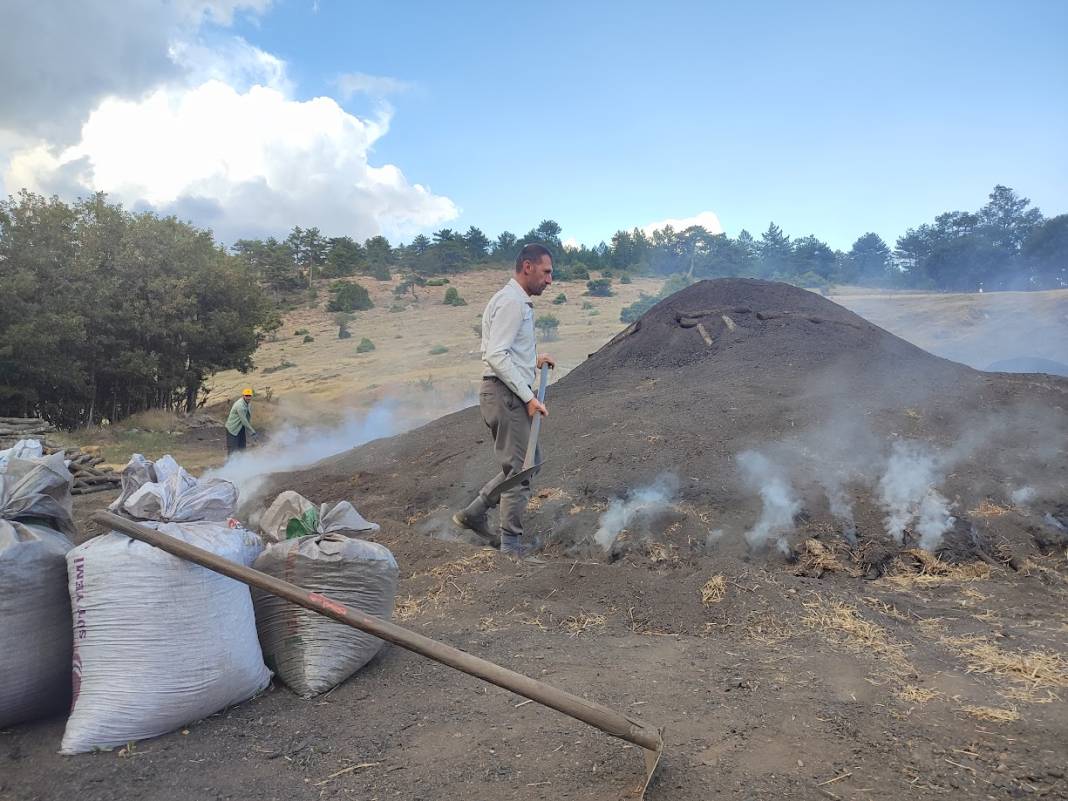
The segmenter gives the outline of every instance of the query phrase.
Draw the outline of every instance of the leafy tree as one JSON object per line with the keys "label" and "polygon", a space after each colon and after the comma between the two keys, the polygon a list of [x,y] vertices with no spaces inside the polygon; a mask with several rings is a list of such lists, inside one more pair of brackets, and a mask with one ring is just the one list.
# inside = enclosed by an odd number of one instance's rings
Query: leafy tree
{"label": "leafy tree", "polygon": [[39,415],[67,427],[106,417],[115,420],[146,408],[196,408],[205,378],[223,369],[250,370],[254,351],[267,330],[280,324],[262,292],[249,258],[227,255],[208,233],[169,217],[130,213],[100,193],[72,205],[23,192],[0,203],[0,283],[4,288],[4,314],[0,316],[0,414]]}
{"label": "leafy tree", "polygon": [[793,256],[793,248],[789,236],[785,235],[780,227],[771,222],[768,229],[762,234],[761,239],[757,247],[761,263],[760,270],[761,274],[765,276],[785,275],[789,273]]}
{"label": "leafy tree", "polygon": [[857,239],[844,259],[842,279],[845,281],[878,286],[884,285],[891,279],[891,254],[889,248],[879,235],[872,233],[867,233]]}
{"label": "leafy tree", "polygon": [[377,280],[390,280],[390,267],[395,264],[395,254],[386,237],[379,235],[369,238],[364,244],[364,252],[366,264],[366,273]]}
{"label": "leafy tree", "polygon": [[823,279],[820,283],[824,285],[837,274],[837,259],[831,248],[814,236],[810,235],[799,239],[794,242],[791,255],[791,273],[798,275],[810,273]]}
{"label": "leafy tree", "polygon": [[1022,257],[1034,279],[1035,288],[1068,288],[1068,214],[1051,218],[1036,226],[1022,245]]}
{"label": "leafy tree", "polygon": [[498,259],[513,260],[518,252],[517,237],[512,233],[508,231],[503,231],[498,236],[492,247],[492,253],[493,257]]}
{"label": "leafy tree", "polygon": [[485,259],[491,244],[490,241],[481,230],[472,225],[463,236],[463,240],[466,245],[468,257],[475,262],[480,262]]}
{"label": "leafy tree", "polygon": [[305,230],[298,226],[292,230],[286,241],[301,274],[309,286],[326,262],[329,244],[316,226]]}
{"label": "leafy tree", "polygon": [[342,277],[353,276],[363,269],[364,265],[363,256],[363,248],[349,236],[332,238],[328,242],[328,248],[325,265],[322,270],[323,277]]}
{"label": "leafy tree", "polygon": [[344,283],[334,295],[327,305],[327,310],[335,312],[351,312],[372,309],[374,305],[367,290],[358,283]]}
{"label": "leafy tree", "polygon": [[422,256],[431,248],[431,242],[425,235],[419,234],[413,240],[409,248],[410,252],[415,256]]}

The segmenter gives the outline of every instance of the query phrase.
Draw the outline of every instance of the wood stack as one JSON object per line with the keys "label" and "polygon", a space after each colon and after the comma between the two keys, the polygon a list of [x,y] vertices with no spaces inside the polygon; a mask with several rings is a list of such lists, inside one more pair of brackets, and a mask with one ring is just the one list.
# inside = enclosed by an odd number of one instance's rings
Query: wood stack
{"label": "wood stack", "polygon": [[121,475],[108,468],[101,469],[97,467],[104,462],[104,457],[76,448],[62,448],[46,447],[45,451],[48,455],[62,450],[65,454],[65,458],[69,460],[68,468],[74,478],[73,486],[71,491],[72,495],[80,495],[116,489],[121,485]]}
{"label": "wood stack", "polygon": [[55,426],[40,418],[30,418],[0,417],[0,449],[10,447],[20,440],[27,439],[41,439],[43,435],[56,431]]}

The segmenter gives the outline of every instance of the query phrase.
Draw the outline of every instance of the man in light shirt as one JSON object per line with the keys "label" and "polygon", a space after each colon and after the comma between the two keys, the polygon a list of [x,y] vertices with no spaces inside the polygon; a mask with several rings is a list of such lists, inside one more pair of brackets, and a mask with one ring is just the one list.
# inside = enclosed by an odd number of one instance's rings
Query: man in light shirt
{"label": "man in light shirt", "polygon": [[[497,537],[488,525],[487,514],[495,488],[510,475],[521,470],[528,444],[531,426],[535,414],[549,415],[546,406],[537,399],[533,386],[537,372],[544,364],[555,367],[555,361],[548,355],[537,355],[532,297],[541,295],[552,282],[552,255],[543,245],[529,244],[523,247],[516,260],[514,277],[488,303],[482,318],[482,356],[485,367],[480,392],[480,412],[493,437],[495,459],[502,470],[481,489],[474,501],[452,518],[455,523],[496,545]],[[502,552],[521,558],[529,552],[531,544],[523,542],[523,515],[530,497],[530,483],[528,479],[500,494],[500,547]],[[534,463],[541,463],[540,448]]]}

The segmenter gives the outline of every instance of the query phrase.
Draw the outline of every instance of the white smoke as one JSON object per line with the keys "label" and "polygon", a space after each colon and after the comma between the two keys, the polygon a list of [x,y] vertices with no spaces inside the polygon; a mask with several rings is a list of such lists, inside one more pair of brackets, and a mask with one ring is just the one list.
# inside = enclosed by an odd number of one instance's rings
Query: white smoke
{"label": "white smoke", "polygon": [[885,470],[878,484],[880,502],[887,513],[884,522],[887,534],[900,544],[904,542],[905,531],[915,523],[915,530],[921,535],[920,547],[930,550],[937,548],[945,532],[957,521],[950,513],[951,503],[935,488],[942,480],[941,466],[933,453],[918,443],[897,441],[893,445]]}
{"label": "white smoke", "polygon": [[365,412],[352,412],[337,426],[329,428],[306,428],[288,425],[272,433],[268,443],[233,454],[222,467],[206,471],[204,477],[219,477],[232,482],[237,486],[242,497],[253,497],[272,474],[303,468],[372,440],[399,434],[427,420],[400,413],[396,401],[384,399]]}
{"label": "white smoke", "polygon": [[752,549],[764,548],[771,539],[782,553],[789,554],[789,549],[785,536],[794,529],[794,518],[801,508],[801,503],[795,494],[789,478],[783,467],[771,461],[761,453],[749,450],[738,455],[737,460],[747,484],[760,494],[762,502],[761,515],[752,529],[745,534],[745,539]]}
{"label": "white smoke", "polygon": [[1014,506],[1020,507],[1024,507],[1031,503],[1037,496],[1037,492],[1034,487],[1028,486],[1024,486],[1014,490],[1011,494],[1011,501]]}
{"label": "white smoke", "polygon": [[627,528],[638,516],[650,516],[672,507],[672,499],[677,489],[677,480],[674,476],[664,475],[656,479],[653,484],[636,490],[628,499],[612,499],[606,511],[601,514],[594,539],[606,552],[610,551],[621,531]]}

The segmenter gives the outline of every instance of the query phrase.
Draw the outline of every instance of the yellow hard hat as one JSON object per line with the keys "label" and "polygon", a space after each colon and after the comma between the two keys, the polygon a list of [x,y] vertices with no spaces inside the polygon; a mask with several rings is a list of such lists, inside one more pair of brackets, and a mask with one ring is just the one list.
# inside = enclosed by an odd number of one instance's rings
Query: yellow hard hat
{"label": "yellow hard hat", "polygon": [[254,394],[252,389],[250,388],[245,388],[241,394],[245,397],[252,397]]}

